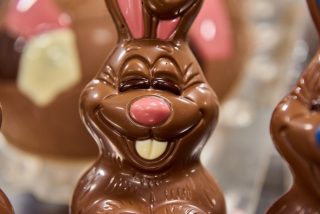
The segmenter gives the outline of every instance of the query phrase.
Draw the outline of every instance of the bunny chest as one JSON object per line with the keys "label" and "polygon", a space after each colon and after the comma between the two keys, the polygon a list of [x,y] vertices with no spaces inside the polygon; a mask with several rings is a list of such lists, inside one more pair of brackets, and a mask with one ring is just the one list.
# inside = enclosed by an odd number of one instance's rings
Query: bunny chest
{"label": "bunny chest", "polygon": [[[84,213],[91,213],[90,210],[98,210],[102,213],[148,213],[160,214],[173,213],[177,214],[181,213],[218,213],[219,208],[218,206],[219,198],[215,197],[220,194],[215,193],[215,187],[211,185],[209,180],[203,173],[199,167],[188,170],[179,170],[181,173],[165,172],[163,174],[151,175],[147,175],[138,173],[118,170],[111,172],[107,172],[101,174],[101,169],[89,176],[87,182],[91,187],[95,185],[96,189],[89,192],[82,198],[97,198],[94,203],[88,201],[90,205],[85,207],[91,207]],[[104,174],[107,176],[100,177]]]}

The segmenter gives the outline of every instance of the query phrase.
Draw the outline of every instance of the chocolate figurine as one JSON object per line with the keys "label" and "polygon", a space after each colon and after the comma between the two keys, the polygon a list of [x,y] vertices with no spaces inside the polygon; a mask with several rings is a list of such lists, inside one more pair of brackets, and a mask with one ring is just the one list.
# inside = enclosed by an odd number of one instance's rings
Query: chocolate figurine
{"label": "chocolate figurine", "polygon": [[[71,209],[71,214],[121,213],[154,214],[173,213],[213,213],[222,214],[226,213],[224,198],[218,186],[201,164],[199,158],[206,141],[217,122],[219,105],[215,94],[207,82],[198,63],[192,53],[186,41],[187,32],[201,7],[203,0],[179,0],[175,1],[153,0],[105,0],[116,25],[119,36],[118,44],[96,77],[83,91],[80,106],[82,119],[99,146],[100,157],[81,179],[74,193]],[[136,20],[130,19],[131,12],[135,14]]]}
{"label": "chocolate figurine", "polygon": [[[11,204],[5,194],[0,190],[0,213],[3,214],[13,214],[14,212],[13,213],[13,208]],[[0,126],[1,128],[2,116],[2,109],[0,104]]]}
{"label": "chocolate figurine", "polygon": [[[289,191],[283,196],[269,209],[268,214],[276,214],[280,213],[287,214],[301,213],[310,214],[320,213],[320,121],[320,49],[311,63],[301,76],[290,94],[284,98],[276,108],[273,114],[271,124],[271,133],[275,144],[279,152],[288,163],[293,176],[293,184]],[[319,6],[316,0],[308,0],[309,7],[319,30]]]}

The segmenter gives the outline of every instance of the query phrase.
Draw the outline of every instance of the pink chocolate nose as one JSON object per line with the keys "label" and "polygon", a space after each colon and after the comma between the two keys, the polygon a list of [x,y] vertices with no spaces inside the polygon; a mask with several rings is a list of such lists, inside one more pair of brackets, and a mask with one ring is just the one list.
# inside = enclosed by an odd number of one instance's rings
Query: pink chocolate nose
{"label": "pink chocolate nose", "polygon": [[139,99],[132,103],[130,107],[130,115],[133,119],[133,120],[142,125],[147,126],[155,126],[160,125],[167,121],[171,113],[171,110],[169,105],[165,100],[155,96],[147,96]]}

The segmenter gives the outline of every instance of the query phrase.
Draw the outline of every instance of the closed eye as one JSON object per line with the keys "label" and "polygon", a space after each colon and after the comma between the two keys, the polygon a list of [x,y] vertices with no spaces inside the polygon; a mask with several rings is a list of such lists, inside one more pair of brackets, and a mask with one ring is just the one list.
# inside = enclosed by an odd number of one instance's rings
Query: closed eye
{"label": "closed eye", "polygon": [[181,89],[178,84],[173,82],[172,80],[163,78],[155,78],[152,82],[152,87],[155,89],[168,91],[174,94],[179,95],[181,94]]}
{"label": "closed eye", "polygon": [[120,92],[124,92],[129,90],[138,89],[146,89],[150,88],[150,83],[149,79],[142,77],[136,77],[128,79],[122,81],[119,85],[119,90]]}

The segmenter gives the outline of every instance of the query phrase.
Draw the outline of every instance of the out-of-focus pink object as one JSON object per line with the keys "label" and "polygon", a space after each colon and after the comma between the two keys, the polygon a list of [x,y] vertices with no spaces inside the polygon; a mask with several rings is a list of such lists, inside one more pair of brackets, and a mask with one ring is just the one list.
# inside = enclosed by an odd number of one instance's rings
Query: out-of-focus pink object
{"label": "out-of-focus pink object", "polygon": [[39,34],[47,32],[56,29],[65,28],[70,26],[71,22],[68,16],[60,10],[55,4],[53,0],[11,0],[9,7],[8,12],[5,19],[5,24],[8,30],[17,35],[25,37],[30,38]]}
{"label": "out-of-focus pink object", "polygon": [[167,120],[171,114],[171,109],[169,105],[166,101],[161,98],[154,96],[147,96],[139,99],[132,103],[130,107],[130,116],[131,116],[133,120],[142,125],[147,126],[155,126],[160,125],[167,121]]}
{"label": "out-of-focus pink object", "polygon": [[171,20],[161,20],[159,23],[157,31],[157,38],[164,40],[168,40],[172,36],[175,31],[180,19],[178,18]]}
{"label": "out-of-focus pink object", "polygon": [[191,29],[190,34],[193,44],[200,56],[207,60],[220,59],[225,59],[230,58],[233,54],[233,48],[232,31],[231,26],[230,19],[227,13],[223,0],[205,0],[201,10]]}
{"label": "out-of-focus pink object", "polygon": [[134,39],[135,38],[142,38],[144,35],[144,25],[143,16],[142,5],[141,0],[118,0],[118,3],[122,13],[126,21],[131,33]]}

